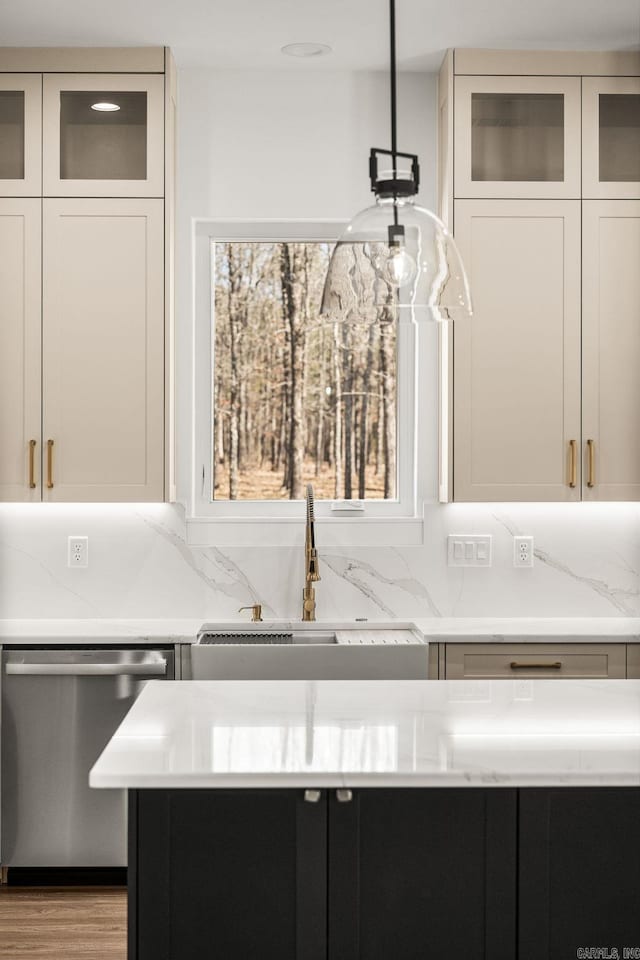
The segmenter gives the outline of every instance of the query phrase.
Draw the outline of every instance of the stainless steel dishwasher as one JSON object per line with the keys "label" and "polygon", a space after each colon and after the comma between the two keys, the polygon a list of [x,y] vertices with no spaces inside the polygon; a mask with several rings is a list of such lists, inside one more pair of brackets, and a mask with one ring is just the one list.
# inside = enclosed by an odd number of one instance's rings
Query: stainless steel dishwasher
{"label": "stainless steel dishwasher", "polygon": [[88,785],[89,771],[147,680],[174,678],[174,649],[103,647],[99,648],[4,648],[2,655],[2,800],[0,863],[5,867],[121,867],[127,864],[126,833],[126,793],[119,790],[91,790]]}

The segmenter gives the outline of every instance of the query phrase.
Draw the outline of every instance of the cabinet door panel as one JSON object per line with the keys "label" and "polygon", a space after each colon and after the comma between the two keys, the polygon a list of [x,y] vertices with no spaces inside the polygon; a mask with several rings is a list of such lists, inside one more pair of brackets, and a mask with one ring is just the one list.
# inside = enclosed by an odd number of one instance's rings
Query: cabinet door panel
{"label": "cabinet door panel", "polygon": [[[640,379],[638,375],[640,362],[640,201],[607,201],[584,201],[583,206],[583,428],[585,468],[583,498],[587,500],[640,500]],[[587,444],[588,440],[594,441],[591,456]],[[593,473],[590,469],[590,455],[593,461]]]}
{"label": "cabinet door panel", "polygon": [[365,789],[354,792],[353,801],[341,804],[330,790],[329,830],[329,960],[425,960],[449,960],[453,957],[472,957],[476,960],[513,960],[515,937],[516,791],[463,789]]}
{"label": "cabinet door panel", "polygon": [[[0,499],[7,501],[41,500],[40,474],[41,344],[41,201],[30,199],[0,199]],[[33,458],[33,487],[30,487],[29,457]]]}
{"label": "cabinet door panel", "polygon": [[580,79],[573,77],[498,77],[457,76],[455,80],[455,198],[580,198]]}
{"label": "cabinet door panel", "polygon": [[455,205],[455,234],[468,272],[474,301],[474,314],[470,321],[456,323],[454,330],[454,500],[461,501],[571,501],[580,499],[580,201],[504,201],[457,201]]}
{"label": "cabinet door panel", "polygon": [[326,960],[326,796],[315,803],[304,802],[304,791],[271,789],[269,790],[213,790],[139,791],[130,807],[130,914],[134,922],[130,931],[129,960],[203,960],[206,956],[223,960]]}
{"label": "cabinet door panel", "polygon": [[40,197],[42,184],[41,167],[42,139],[42,79],[41,75],[19,74],[0,74],[0,196],[8,197],[19,196]]}
{"label": "cabinet door panel", "polygon": [[620,77],[593,78],[585,77],[582,82],[583,144],[583,198],[640,198],[640,78]]}
{"label": "cabinet door panel", "polygon": [[136,197],[162,197],[164,192],[164,76],[124,75],[66,75],[52,74],[44,76],[43,99],[43,196]]}
{"label": "cabinet door panel", "polygon": [[578,955],[580,947],[616,947],[621,958],[625,947],[640,947],[640,792],[636,789],[599,788],[529,789],[520,791],[519,822],[519,933],[518,960],[561,960]]}
{"label": "cabinet door panel", "polygon": [[48,500],[83,501],[159,501],[163,499],[164,355],[163,202],[159,200],[77,200],[44,200],[43,341],[43,443],[53,440],[51,478],[45,466],[45,495]]}

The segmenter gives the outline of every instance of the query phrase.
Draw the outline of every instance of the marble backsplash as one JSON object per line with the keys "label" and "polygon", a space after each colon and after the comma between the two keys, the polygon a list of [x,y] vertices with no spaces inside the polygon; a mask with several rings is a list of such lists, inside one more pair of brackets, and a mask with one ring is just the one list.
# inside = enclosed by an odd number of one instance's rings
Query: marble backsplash
{"label": "marble backsplash", "polygon": [[[426,507],[424,546],[323,549],[321,529],[318,534],[322,581],[317,585],[318,618],[461,616],[640,616],[640,504],[515,504],[455,505]],[[139,618],[154,617],[236,618],[239,605],[261,601],[265,617],[298,617],[303,571],[303,523],[301,518],[299,547],[199,548],[186,546],[181,508],[168,505],[41,505],[0,506],[0,618]],[[448,533],[493,535],[493,564],[491,568],[448,568],[446,539]],[[535,537],[535,561],[533,569],[514,569],[512,537],[518,533]],[[89,535],[89,568],[67,568],[67,536]]]}

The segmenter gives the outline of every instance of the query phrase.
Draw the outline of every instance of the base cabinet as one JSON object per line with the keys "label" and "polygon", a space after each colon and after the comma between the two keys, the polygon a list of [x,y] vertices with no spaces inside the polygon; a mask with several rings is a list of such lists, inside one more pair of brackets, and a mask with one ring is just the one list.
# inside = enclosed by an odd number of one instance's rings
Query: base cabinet
{"label": "base cabinet", "polygon": [[[640,949],[640,791],[636,789],[563,789],[532,789],[520,791],[519,816],[519,907],[518,960],[559,960],[579,956],[634,957]],[[606,948],[608,953],[581,953],[582,948]]]}
{"label": "base cabinet", "polygon": [[554,960],[597,955],[580,949],[609,949],[597,956],[636,956],[640,943],[640,798],[639,788],[466,788],[363,789],[351,792],[330,790],[307,792],[298,789],[232,790],[156,790],[129,792],[129,960],[248,960],[425,960],[472,957],[476,960]]}
{"label": "base cabinet", "polygon": [[516,815],[516,792],[467,789],[390,789],[354,790],[352,802],[341,803],[334,791],[328,791],[329,808],[328,941],[328,960],[450,960],[456,956],[490,960],[512,960],[515,937]]}
{"label": "base cabinet", "polygon": [[208,790],[144,791],[129,794],[129,933],[128,960],[202,960],[209,957],[224,960],[320,960],[326,958],[326,845],[327,811],[325,793],[317,803],[304,802],[303,790]]}
{"label": "base cabinet", "polygon": [[379,789],[356,791],[348,802],[340,802],[334,790],[322,791],[316,802],[307,801],[303,790],[209,790],[141,791],[130,795],[130,843],[129,960],[200,960],[208,956],[229,960],[390,960],[448,960],[455,956],[512,960],[515,939],[516,793],[512,790],[448,790]]}

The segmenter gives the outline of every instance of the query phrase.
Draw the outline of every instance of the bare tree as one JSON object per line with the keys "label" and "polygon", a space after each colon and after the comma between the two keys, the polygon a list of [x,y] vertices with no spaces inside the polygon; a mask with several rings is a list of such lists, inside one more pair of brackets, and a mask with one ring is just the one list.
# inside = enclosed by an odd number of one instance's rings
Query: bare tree
{"label": "bare tree", "polygon": [[228,307],[230,373],[229,382],[230,417],[229,456],[229,499],[234,500],[238,498],[239,450],[239,380],[240,334],[239,313],[237,309],[238,294],[241,281],[241,269],[239,261],[235,254],[233,244],[229,243],[227,247],[227,255],[229,267]]}
{"label": "bare tree", "polygon": [[369,333],[362,378],[362,398],[360,416],[359,454],[358,475],[358,497],[363,500],[366,495],[366,469],[368,465],[368,405],[370,384],[373,358],[374,328],[372,324],[369,328]]}
{"label": "bare tree", "polygon": [[262,499],[301,498],[305,482],[314,481],[317,497],[391,497],[395,495],[395,442],[396,366],[394,325],[348,323],[328,330],[319,315],[319,305],[331,247],[328,243],[234,242],[215,245],[215,342],[213,458],[216,497]]}

